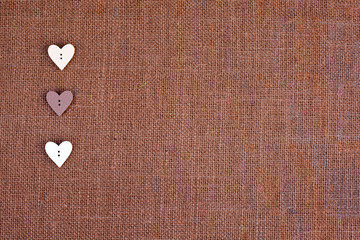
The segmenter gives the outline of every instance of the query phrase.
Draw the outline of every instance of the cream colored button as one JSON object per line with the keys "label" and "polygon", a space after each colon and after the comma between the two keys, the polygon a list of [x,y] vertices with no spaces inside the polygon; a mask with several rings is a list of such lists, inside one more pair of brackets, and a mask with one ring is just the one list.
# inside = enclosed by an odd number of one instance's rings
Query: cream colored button
{"label": "cream colored button", "polygon": [[54,45],[49,46],[48,51],[48,53],[53,62],[62,70],[63,70],[73,57],[75,52],[75,49],[73,45],[72,44],[68,44],[60,48],[58,46]]}
{"label": "cream colored button", "polygon": [[45,146],[45,150],[47,154],[54,163],[60,168],[64,163],[70,155],[72,151],[72,145],[69,141],[65,141],[58,145],[53,142],[47,142]]}

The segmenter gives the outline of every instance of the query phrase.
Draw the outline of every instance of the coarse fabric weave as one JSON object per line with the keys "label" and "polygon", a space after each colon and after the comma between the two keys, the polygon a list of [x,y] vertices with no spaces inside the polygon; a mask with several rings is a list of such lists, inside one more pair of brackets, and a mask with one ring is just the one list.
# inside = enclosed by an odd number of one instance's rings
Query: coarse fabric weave
{"label": "coarse fabric weave", "polygon": [[[122,1],[88,0],[71,1],[39,0],[0,0],[0,57],[1,63],[0,86],[1,145],[0,152],[0,239],[225,239],[360,239],[360,88],[359,84],[360,62],[360,2],[347,0],[266,0],[262,1],[232,0],[126,0]],[[49,140],[58,143],[69,140],[73,145],[73,152],[62,167],[58,168],[45,153],[44,146]],[[60,71],[47,55],[47,48],[54,43],[61,47],[69,43],[75,46],[75,56],[64,70]],[[64,114],[59,118],[46,102],[46,93],[51,90],[60,93],[67,89],[74,94],[73,102]]]}

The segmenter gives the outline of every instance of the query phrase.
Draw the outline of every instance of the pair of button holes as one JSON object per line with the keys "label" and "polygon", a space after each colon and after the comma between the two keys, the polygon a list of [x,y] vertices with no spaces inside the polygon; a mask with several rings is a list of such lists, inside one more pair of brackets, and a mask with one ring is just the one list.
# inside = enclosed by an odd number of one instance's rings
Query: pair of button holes
{"label": "pair of button holes", "polygon": [[58,149],[58,157],[60,157],[60,151]]}
{"label": "pair of button holes", "polygon": [[62,54],[60,52],[60,59],[62,59]]}

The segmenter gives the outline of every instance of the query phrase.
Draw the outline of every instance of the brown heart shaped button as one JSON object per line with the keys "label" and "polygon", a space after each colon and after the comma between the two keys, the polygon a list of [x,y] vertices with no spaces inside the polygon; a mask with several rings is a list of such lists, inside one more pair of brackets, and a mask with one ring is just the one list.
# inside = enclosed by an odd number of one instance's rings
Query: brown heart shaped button
{"label": "brown heart shaped button", "polygon": [[46,99],[51,108],[53,109],[58,116],[61,116],[69,106],[71,103],[73,99],[73,94],[69,91],[65,91],[60,94],[60,95],[57,93],[53,91],[49,91],[46,96]]}

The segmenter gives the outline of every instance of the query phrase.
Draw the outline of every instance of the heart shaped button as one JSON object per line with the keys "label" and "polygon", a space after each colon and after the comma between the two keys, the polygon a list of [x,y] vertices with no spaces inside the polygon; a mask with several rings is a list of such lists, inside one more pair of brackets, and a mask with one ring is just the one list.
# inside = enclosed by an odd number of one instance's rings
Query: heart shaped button
{"label": "heart shaped button", "polygon": [[69,106],[71,103],[73,99],[73,94],[69,91],[65,91],[59,95],[59,94],[53,91],[49,91],[46,96],[46,99],[51,108],[55,111],[58,116],[61,116]]}
{"label": "heart shaped button", "polygon": [[53,62],[61,69],[59,70],[63,70],[70,61],[74,55],[75,51],[75,49],[73,45],[71,44],[67,44],[60,49],[58,46],[54,45],[50,45],[48,49],[48,53]]}
{"label": "heart shaped button", "polygon": [[54,163],[60,168],[68,158],[72,151],[72,145],[69,141],[65,141],[58,145],[53,142],[47,142],[45,146],[45,150],[47,154]]}

